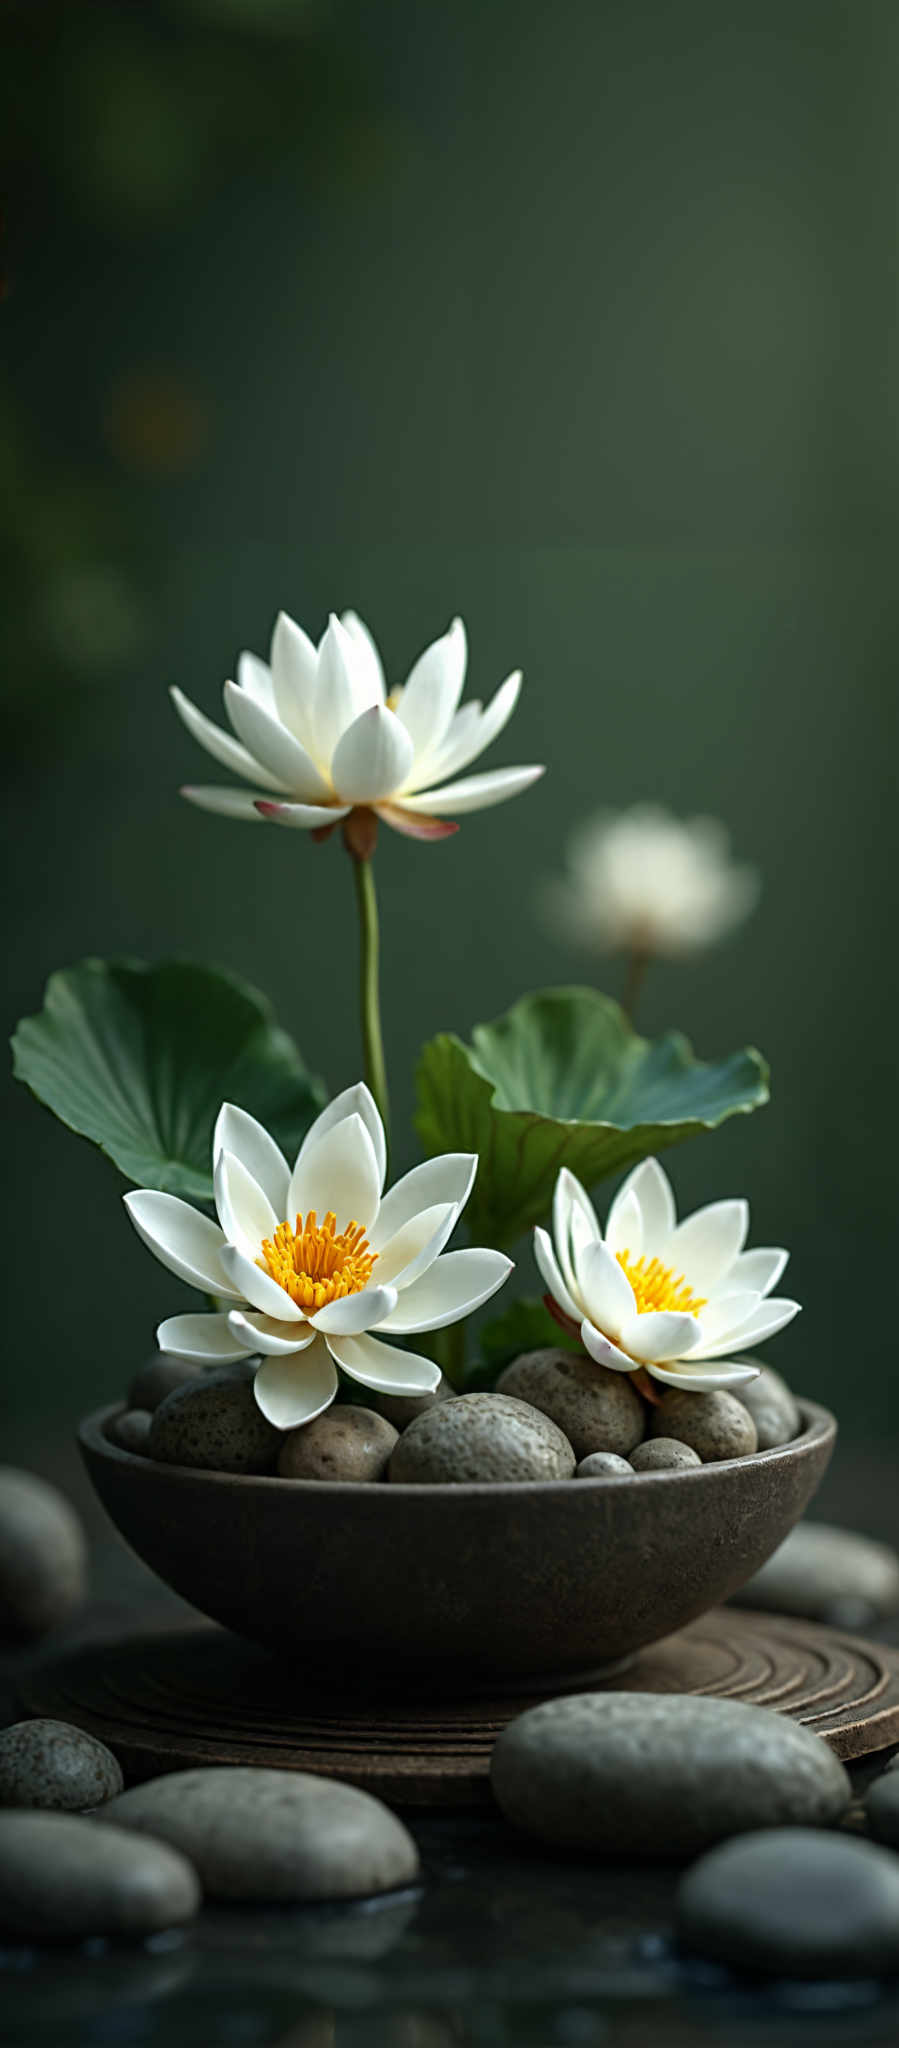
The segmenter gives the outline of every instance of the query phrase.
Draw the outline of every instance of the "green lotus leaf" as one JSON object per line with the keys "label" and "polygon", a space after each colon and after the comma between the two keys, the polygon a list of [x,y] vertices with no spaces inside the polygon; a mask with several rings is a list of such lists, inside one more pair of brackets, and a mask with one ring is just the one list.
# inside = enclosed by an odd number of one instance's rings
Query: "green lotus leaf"
{"label": "green lotus leaf", "polygon": [[276,1023],[266,998],[236,977],[196,963],[173,961],[151,966],[139,961],[88,959],[49,978],[42,1011],[21,1021],[12,1040],[15,1075],[72,1130],[96,1143],[132,1183],[193,1199],[212,1200],[211,1144],[215,1119],[223,1100],[231,1100],[260,1119],[292,1158],[312,1120],[328,1098],[321,1082],[309,1074],[293,1041]]}
{"label": "green lotus leaf", "polygon": [[415,1124],[428,1153],[466,1149],[480,1154],[480,1168],[465,1216],[476,1241],[505,1247],[548,1214],[557,1173],[564,1164],[589,1187],[643,1158],[764,1104],[768,1098],[768,1071],[762,1056],[750,1047],[710,1063],[697,1060],[687,1039],[674,1031],[653,1042],[636,1035],[618,1004],[594,990],[574,987],[543,991],[524,997],[502,1019],[474,1028],[470,1047],[451,1034],[441,1034],[423,1047],[417,1074],[418,1107]]}

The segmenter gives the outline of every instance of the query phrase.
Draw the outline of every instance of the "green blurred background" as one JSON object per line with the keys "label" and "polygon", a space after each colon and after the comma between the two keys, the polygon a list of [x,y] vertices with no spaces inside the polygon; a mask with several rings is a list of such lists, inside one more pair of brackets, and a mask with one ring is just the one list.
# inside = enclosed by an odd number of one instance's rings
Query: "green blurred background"
{"label": "green blurred background", "polygon": [[[9,1022],[38,1007],[48,971],[90,952],[194,953],[258,981],[334,1089],[357,1077],[355,938],[350,877],[339,845],[202,817],[176,795],[209,766],[170,712],[164,686],[175,679],[212,714],[241,646],[263,652],[279,605],[318,634],[330,607],[356,606],[373,626],[396,677],[458,609],[470,629],[470,692],[486,696],[514,665],[525,669],[523,704],[484,766],[539,759],[550,771],[536,790],[433,847],[381,836],[386,1012],[401,1165],[413,1159],[411,1066],[423,1037],[497,1014],[526,987],[576,978],[620,988],[620,963],[593,968],[540,929],[533,902],[573,823],[594,806],[649,799],[722,816],[765,878],[763,905],[740,936],[693,964],[657,968],[639,1020],[648,1031],[679,1023],[707,1057],[754,1040],[773,1063],[773,1105],[667,1157],[684,1203],[746,1191],[755,1241],[791,1244],[790,1284],[806,1312],[767,1352],[797,1386],[837,1406],[845,1435],[878,1443],[899,1424],[894,1341],[879,1319],[894,1240],[895,671],[899,632],[895,539],[899,446],[895,219],[899,18],[894,4],[721,0],[412,4],[412,0],[157,0],[157,5],[29,4],[3,10],[8,226],[2,450],[6,644]],[[8,1084],[6,1436],[19,1445],[117,1392],[164,1314],[190,1303],[127,1229],[115,1172]]]}

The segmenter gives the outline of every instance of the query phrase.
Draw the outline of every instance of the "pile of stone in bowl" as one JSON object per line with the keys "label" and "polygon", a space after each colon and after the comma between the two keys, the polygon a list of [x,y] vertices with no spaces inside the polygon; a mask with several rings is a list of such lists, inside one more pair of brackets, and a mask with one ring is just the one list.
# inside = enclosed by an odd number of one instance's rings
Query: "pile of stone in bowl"
{"label": "pile of stone in bowl", "polygon": [[253,1396],[256,1361],[209,1371],[164,1358],[153,1359],[131,1382],[128,1409],[107,1424],[109,1439],[125,1450],[166,1463],[194,1468],[346,1483],[491,1483],[578,1478],[623,1481],[638,1473],[677,1471],[746,1456],[788,1442],[801,1428],[799,1412],[786,1383],[768,1367],[737,1396],[725,1391],[700,1393],[664,1388],[657,1402],[644,1401],[628,1377],[561,1349],[547,1348],[522,1355],[503,1370],[495,1392],[455,1395],[445,1381],[433,1395],[417,1399],[380,1395],[377,1408],[339,1402],[298,1430],[279,1432],[264,1418]]}

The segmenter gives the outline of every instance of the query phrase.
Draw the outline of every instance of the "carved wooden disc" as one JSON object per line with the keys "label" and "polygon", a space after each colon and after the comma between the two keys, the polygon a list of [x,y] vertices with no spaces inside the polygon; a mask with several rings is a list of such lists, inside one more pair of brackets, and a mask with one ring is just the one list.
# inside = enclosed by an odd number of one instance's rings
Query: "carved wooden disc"
{"label": "carved wooden disc", "polygon": [[752,1611],[724,1608],[713,1612],[615,1670],[543,1685],[540,1690],[461,1699],[365,1694],[362,1671],[358,1690],[317,1688],[311,1675],[283,1665],[212,1625],[92,1646],[48,1663],[29,1675],[21,1690],[22,1707],[31,1714],[66,1719],[98,1736],[116,1752],[129,1780],[199,1764],[242,1763],[302,1770],[339,1777],[402,1805],[455,1805],[487,1800],[489,1758],[497,1733],[527,1705],[570,1691],[614,1689],[736,1698],[784,1712],[822,1736],[841,1759],[852,1760],[899,1741],[899,1651],[816,1625]]}

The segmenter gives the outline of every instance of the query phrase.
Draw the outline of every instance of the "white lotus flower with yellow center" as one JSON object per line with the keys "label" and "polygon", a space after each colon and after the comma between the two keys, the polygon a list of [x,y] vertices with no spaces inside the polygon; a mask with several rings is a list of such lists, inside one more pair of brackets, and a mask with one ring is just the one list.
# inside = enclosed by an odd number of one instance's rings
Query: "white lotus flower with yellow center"
{"label": "white lotus flower with yellow center", "polygon": [[778,1248],[743,1249],[749,1226],[749,1206],[743,1199],[714,1202],[677,1223],[673,1192],[663,1169],[650,1157],[632,1170],[613,1200],[604,1236],[589,1198],[578,1179],[565,1168],[559,1174],[554,1194],[552,1239],[542,1228],[535,1231],[535,1258],[549,1291],[548,1301],[598,1364],[624,1372],[646,1372],[653,1380],[695,1392],[737,1386],[756,1377],[757,1368],[733,1361],[731,1354],[748,1350],[786,1326],[799,1310],[798,1302],[769,1296],[787,1264],[788,1252]]}
{"label": "white lotus flower with yellow center", "polygon": [[466,672],[466,635],[460,618],[418,658],[404,684],[388,693],[380,657],[368,630],[353,612],[332,618],[318,646],[283,612],[275,623],[270,666],[248,652],[241,656],[236,681],[224,683],[225,708],[236,738],[211,722],[179,689],[171,690],[176,709],[191,733],[217,761],[250,783],[251,788],[188,786],[182,792],[194,805],[233,818],[323,832],[358,808],[371,811],[399,832],[427,840],[456,831],[455,816],[500,803],[518,794],[543,773],[542,766],[506,768],[447,782],[479,756],[502,731],[518,702],[521,673],[510,674],[485,709],[475,700],[458,709]]}
{"label": "white lotus flower with yellow center", "polygon": [[332,1402],[338,1389],[338,1367],[368,1390],[418,1396],[435,1390],[441,1375],[430,1359],[383,1340],[435,1330],[461,1319],[496,1292],[511,1270],[511,1261],[494,1249],[443,1251],[475,1181],[477,1155],[459,1153],[436,1156],[411,1170],[384,1195],[386,1148],[382,1122],[368,1088],[361,1082],[336,1098],[311,1125],[292,1170],[274,1140],[252,1116],[231,1104],[222,1106],[213,1143],[216,1223],[177,1197],[155,1190],[132,1191],[123,1198],[138,1235],[167,1269],[225,1304],[220,1312],[176,1315],[161,1324],[156,1337],[163,1352],[203,1367],[263,1355],[254,1383],[258,1407],[275,1426],[287,1429],[308,1422]]}

